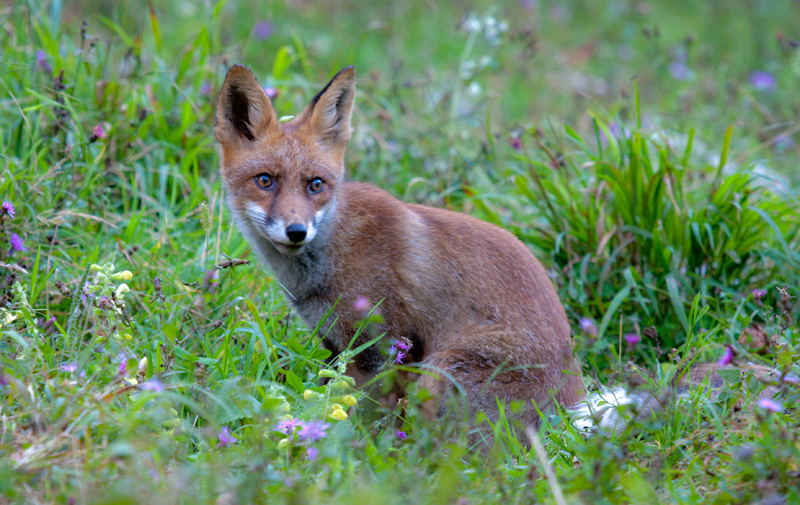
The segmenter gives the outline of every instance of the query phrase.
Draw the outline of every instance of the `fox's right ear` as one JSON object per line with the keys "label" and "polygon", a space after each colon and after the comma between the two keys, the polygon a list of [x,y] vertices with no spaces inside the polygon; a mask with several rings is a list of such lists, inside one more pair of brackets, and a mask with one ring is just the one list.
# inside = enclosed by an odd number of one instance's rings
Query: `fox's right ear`
{"label": "fox's right ear", "polygon": [[253,141],[277,127],[277,117],[270,100],[251,71],[243,65],[235,64],[228,72],[219,95],[214,132],[215,138],[222,144],[233,144],[238,142],[242,139]]}

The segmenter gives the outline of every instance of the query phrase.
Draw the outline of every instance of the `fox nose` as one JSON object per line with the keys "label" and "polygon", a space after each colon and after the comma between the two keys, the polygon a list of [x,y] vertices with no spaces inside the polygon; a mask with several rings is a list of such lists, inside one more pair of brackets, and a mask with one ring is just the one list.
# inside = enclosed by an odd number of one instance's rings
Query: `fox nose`
{"label": "fox nose", "polygon": [[306,227],[300,224],[290,224],[286,229],[286,235],[289,240],[296,243],[303,241],[306,237],[307,233]]}

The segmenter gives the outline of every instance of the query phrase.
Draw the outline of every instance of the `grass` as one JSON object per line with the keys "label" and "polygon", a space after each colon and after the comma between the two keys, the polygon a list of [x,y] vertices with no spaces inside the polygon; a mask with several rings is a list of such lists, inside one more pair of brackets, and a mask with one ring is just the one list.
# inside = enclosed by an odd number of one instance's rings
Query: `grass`
{"label": "grass", "polygon": [[[798,496],[798,289],[800,282],[797,121],[797,4],[738,0],[723,4],[692,2],[395,2],[389,6],[356,2],[192,2],[150,3],[64,2],[19,2],[0,11],[5,32],[0,59],[0,197],[15,207],[0,222],[0,503],[461,503],[796,503]],[[359,91],[348,160],[351,178],[375,183],[403,199],[468,212],[515,232],[548,266],[575,329],[574,343],[588,385],[613,384],[654,391],[665,402],[663,413],[633,420],[614,433],[583,437],[555,410],[530,437],[514,423],[499,422],[491,447],[470,447],[468,422],[425,423],[419,413],[420,391],[392,410],[375,404],[342,374],[348,355],[327,364],[314,328],[305,327],[287,305],[279,286],[254,259],[223,208],[212,129],[215,97],[228,65],[247,62],[265,86],[275,88],[278,114],[294,114],[334,72],[348,63],[358,66]],[[688,362],[718,360],[728,346],[736,353],[719,392],[694,389],[679,403],[667,393]],[[287,418],[328,423],[324,438],[286,426]],[[757,393],[774,387],[777,405],[756,404]]]}

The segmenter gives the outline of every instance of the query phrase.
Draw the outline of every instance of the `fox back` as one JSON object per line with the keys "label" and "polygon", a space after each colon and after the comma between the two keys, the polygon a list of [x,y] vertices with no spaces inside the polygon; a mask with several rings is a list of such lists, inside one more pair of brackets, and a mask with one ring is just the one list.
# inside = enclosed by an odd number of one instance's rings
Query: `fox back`
{"label": "fox back", "polygon": [[[458,386],[466,395],[472,408],[497,417],[497,399],[504,403],[535,400],[540,409],[553,399],[570,406],[585,395],[569,342],[570,328],[562,306],[542,265],[516,237],[504,230],[464,214],[402,202],[374,186],[344,181],[344,152],[350,136],[350,122],[355,92],[355,70],[349,66],[338,73],[292,122],[280,123],[267,95],[247,68],[238,64],[230,69],[220,93],[214,133],[221,146],[221,169],[229,208],[239,229],[289,293],[289,299],[308,324],[316,327],[326,312],[336,305],[325,331],[324,346],[337,356],[350,344],[366,305],[377,304],[385,321],[377,330],[389,341],[402,341],[408,349],[404,362],[429,369],[418,381],[440,402],[425,405],[432,415],[440,414],[441,401]],[[361,385],[368,383],[388,359],[378,344],[356,355],[347,372]],[[536,422],[535,410],[529,407],[522,415],[524,421]],[[357,346],[370,338],[363,335]]]}

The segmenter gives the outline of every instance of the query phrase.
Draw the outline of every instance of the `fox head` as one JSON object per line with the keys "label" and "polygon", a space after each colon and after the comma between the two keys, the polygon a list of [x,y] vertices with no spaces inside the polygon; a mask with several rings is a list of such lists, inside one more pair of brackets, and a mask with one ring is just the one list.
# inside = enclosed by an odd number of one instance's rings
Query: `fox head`
{"label": "fox head", "polygon": [[351,66],[344,68],[319,92],[296,118],[286,123],[279,122],[271,101],[250,70],[242,65],[235,65],[229,70],[219,96],[214,134],[221,147],[221,171],[230,209],[246,235],[255,234],[268,240],[278,252],[287,255],[296,255],[317,236],[320,224],[333,216],[336,204],[336,188],[343,180],[345,148],[351,134],[350,123],[355,91],[355,69]]}

